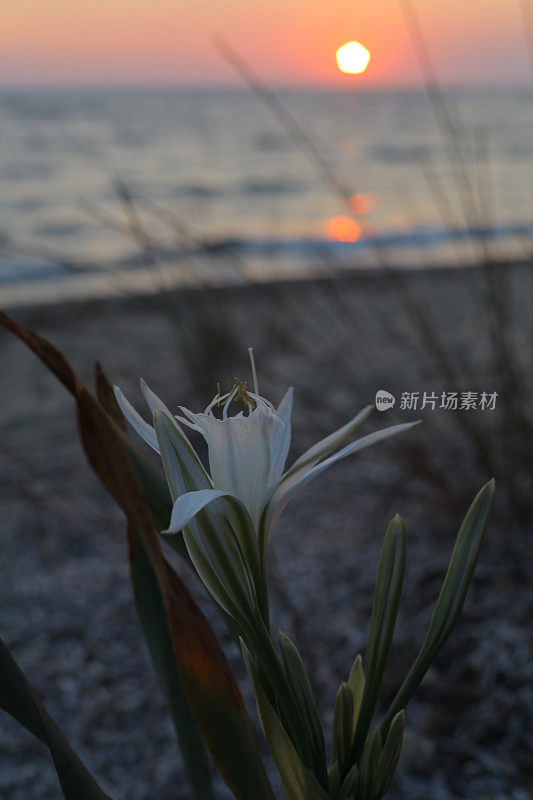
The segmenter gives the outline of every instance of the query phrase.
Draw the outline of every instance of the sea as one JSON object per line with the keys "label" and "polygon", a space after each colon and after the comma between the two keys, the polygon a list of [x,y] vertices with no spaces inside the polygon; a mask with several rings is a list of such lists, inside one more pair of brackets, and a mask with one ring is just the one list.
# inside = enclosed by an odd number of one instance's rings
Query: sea
{"label": "sea", "polygon": [[0,304],[57,300],[125,290],[141,291],[158,281],[185,283],[280,279],[309,275],[321,270],[398,265],[415,267],[475,260],[487,246],[499,255],[526,257],[533,251],[533,88],[449,90],[431,98],[424,90],[394,91],[284,90],[267,94],[247,89],[1,89],[0,99]]}

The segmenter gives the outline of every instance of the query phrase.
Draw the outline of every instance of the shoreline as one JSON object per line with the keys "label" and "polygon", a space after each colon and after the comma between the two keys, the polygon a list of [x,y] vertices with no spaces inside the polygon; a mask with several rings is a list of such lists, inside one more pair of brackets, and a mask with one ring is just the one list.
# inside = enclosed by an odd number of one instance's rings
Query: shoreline
{"label": "shoreline", "polygon": [[[282,289],[290,294],[304,287],[318,287],[330,284],[352,288],[358,284],[365,288],[373,287],[384,288],[383,281],[409,279],[410,283],[466,274],[477,279],[482,274],[484,267],[478,263],[468,264],[459,264],[450,261],[437,264],[415,265],[404,263],[388,267],[361,267],[324,270],[309,269],[305,273],[253,278],[236,279],[235,275],[227,281],[186,283],[179,285],[167,286],[168,275],[162,275],[157,269],[132,271],[127,274],[118,274],[115,287],[110,284],[108,275],[91,275],[95,291],[79,294],[81,276],[73,277],[71,282],[72,294],[64,293],[59,297],[54,296],[54,281],[40,282],[38,287],[46,290],[39,301],[31,292],[37,290],[37,284],[21,283],[0,288],[0,307],[14,313],[32,314],[46,309],[52,316],[55,310],[67,314],[70,307],[77,315],[80,310],[112,306],[122,307],[125,302],[129,305],[140,303],[144,305],[149,300],[162,295],[169,295],[179,301],[189,297],[193,300],[212,295],[222,298],[241,296],[250,297]],[[508,258],[492,261],[491,265],[498,270],[509,269],[521,271],[532,267],[533,258]],[[30,296],[27,301],[22,298],[29,288]],[[130,283],[120,285],[121,278]],[[131,280],[140,277],[138,281]]]}

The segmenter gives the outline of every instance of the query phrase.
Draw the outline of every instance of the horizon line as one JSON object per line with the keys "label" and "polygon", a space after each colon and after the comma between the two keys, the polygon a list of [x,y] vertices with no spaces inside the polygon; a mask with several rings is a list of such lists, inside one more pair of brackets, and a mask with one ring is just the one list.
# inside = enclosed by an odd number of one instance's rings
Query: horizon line
{"label": "horizon line", "polygon": [[[36,91],[47,90],[66,91],[73,90],[82,91],[127,90],[132,91],[141,90],[197,92],[211,92],[234,91],[251,92],[250,86],[239,83],[188,83],[164,81],[143,82],[128,80],[96,81],[92,82],[76,81],[30,81],[20,81],[0,82],[0,91]],[[273,82],[268,84],[269,89],[277,91],[334,91],[350,93],[405,92],[417,91],[426,92],[428,87],[419,82],[409,82],[344,86],[333,82],[299,83],[279,83]],[[442,89],[456,91],[511,89],[522,90],[533,89],[531,79],[524,78],[519,80],[495,82],[473,81],[466,83],[453,82],[440,84]]]}

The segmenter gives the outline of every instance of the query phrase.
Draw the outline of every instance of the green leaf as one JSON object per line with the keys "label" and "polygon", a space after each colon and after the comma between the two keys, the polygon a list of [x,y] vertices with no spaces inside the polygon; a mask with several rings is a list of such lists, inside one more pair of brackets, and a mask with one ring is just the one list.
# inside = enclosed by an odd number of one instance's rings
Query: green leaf
{"label": "green leaf", "polygon": [[405,727],[405,713],[402,709],[393,719],[376,770],[373,792],[373,796],[374,800],[380,800],[386,793],[390,786],[400,757]]}
{"label": "green leaf", "polygon": [[355,732],[360,710],[365,683],[365,677],[363,668],[361,655],[358,655],[355,660],[348,678],[348,685],[352,688],[354,699],[353,732]]}
{"label": "green leaf", "polygon": [[336,798],[340,790],[341,782],[340,771],[338,762],[334,760],[334,762],[328,773],[329,789],[329,793],[332,798]]}
{"label": "green leaf", "polygon": [[352,688],[347,684],[342,682],[335,699],[333,722],[333,760],[338,761],[340,770],[341,776],[345,776],[352,763],[351,757],[353,732],[354,701]]}
{"label": "green leaf", "polygon": [[174,501],[180,496],[190,491],[212,488],[212,483],[194,450],[176,423],[160,410],[155,410],[153,420],[167,481]]}
{"label": "green leaf", "polygon": [[244,637],[247,647],[251,648],[260,667],[260,679],[263,690],[269,699],[279,710],[282,723],[290,738],[305,767],[310,770],[314,769],[312,741],[308,738],[308,729],[302,716],[301,710],[289,683],[283,666],[280,662],[269,633],[261,619],[258,615],[252,625],[248,626],[244,632]]}
{"label": "green leaf", "polygon": [[313,745],[313,750],[315,773],[320,777],[320,781],[323,786],[327,786],[327,777],[326,754],[324,735],[312,689],[304,663],[294,643],[286,636],[280,632],[279,639],[280,648],[288,681],[301,711],[302,717],[305,721],[308,731],[308,736]]}
{"label": "green leaf", "polygon": [[241,645],[245,662],[254,687],[260,720],[270,751],[278,769],[288,800],[329,800],[329,796],[321,786],[313,775],[304,765],[283,725],[267,697],[258,675],[258,671],[252,656],[245,644],[241,639]]}
{"label": "green leaf", "polygon": [[393,718],[400,710],[404,709],[451,632],[461,611],[473,573],[494,499],[495,483],[492,479],[480,491],[469,508],[459,531],[446,575],[432,617],[428,631],[418,656],[398,692],[382,724],[382,734],[385,738]]}
{"label": "green leaf", "polygon": [[353,797],[359,795],[360,781],[360,773],[359,766],[355,764],[349,770],[343,782],[337,795],[338,800],[348,800]]}
{"label": "green leaf", "polygon": [[376,726],[369,737],[363,752],[360,766],[361,784],[361,800],[372,800],[372,792],[374,784],[382,746],[382,739],[379,726]]}
{"label": "green leaf", "polygon": [[47,712],[21,671],[4,642],[0,638],[0,706],[10,715],[48,747],[52,756],[61,785],[66,800],[110,800],[109,796],[101,789],[69,745],[64,736]]}
{"label": "green leaf", "polygon": [[209,772],[209,762],[204,745],[194,721],[186,698],[180,674],[176,661],[164,603],[157,580],[141,541],[134,529],[130,529],[129,542],[130,567],[137,609],[155,670],[168,702],[188,779],[193,800],[210,800],[214,797]]}
{"label": "green leaf", "polygon": [[389,525],[382,548],[378,569],[375,593],[370,625],[367,650],[366,678],[353,746],[353,761],[358,762],[361,755],[376,706],[379,691],[393,635],[404,578],[406,554],[406,543],[405,522],[397,515]]}

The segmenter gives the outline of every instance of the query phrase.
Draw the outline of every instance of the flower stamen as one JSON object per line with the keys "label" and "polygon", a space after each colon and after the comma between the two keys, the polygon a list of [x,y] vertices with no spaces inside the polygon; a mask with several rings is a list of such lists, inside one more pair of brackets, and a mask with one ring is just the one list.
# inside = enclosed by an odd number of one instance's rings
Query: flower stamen
{"label": "flower stamen", "polygon": [[238,392],[234,399],[236,403],[240,398],[246,406],[252,409],[256,408],[255,407],[255,403],[249,395],[247,391],[246,382],[242,381],[238,378],[234,377],[236,384],[235,388]]}

